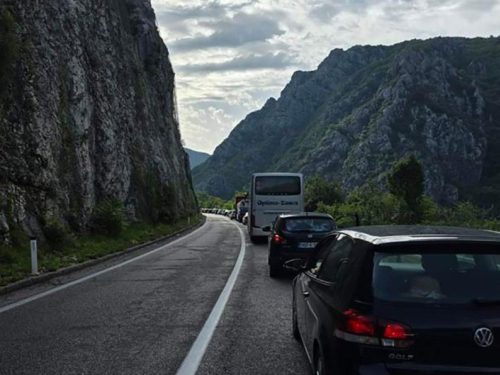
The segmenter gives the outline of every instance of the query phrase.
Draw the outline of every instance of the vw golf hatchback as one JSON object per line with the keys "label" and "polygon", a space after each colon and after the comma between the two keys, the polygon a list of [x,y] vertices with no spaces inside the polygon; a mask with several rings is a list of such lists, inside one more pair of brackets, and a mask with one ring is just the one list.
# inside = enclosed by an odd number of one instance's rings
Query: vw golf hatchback
{"label": "vw golf hatchback", "polygon": [[[493,374],[500,374],[500,233],[462,228],[402,226],[373,226],[339,231],[323,240],[314,251],[293,284],[293,335],[302,341],[315,374]],[[300,260],[287,261],[288,268],[299,268]]]}

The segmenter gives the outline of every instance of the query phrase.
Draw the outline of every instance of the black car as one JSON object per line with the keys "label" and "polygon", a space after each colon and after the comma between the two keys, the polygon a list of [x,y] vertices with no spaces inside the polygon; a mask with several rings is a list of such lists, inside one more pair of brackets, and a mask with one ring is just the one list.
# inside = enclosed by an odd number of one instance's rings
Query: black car
{"label": "black car", "polygon": [[299,258],[305,261],[320,241],[338,228],[334,220],[330,215],[318,213],[300,213],[298,214],[290,214],[278,216],[274,224],[273,228],[263,228],[271,231],[268,240],[268,246],[269,252],[268,261],[271,277],[277,277],[283,270],[283,265],[285,261],[292,259]]}
{"label": "black car", "polygon": [[500,233],[462,228],[401,226],[374,226],[343,230],[323,240],[303,268],[300,260],[290,260],[285,266],[290,269],[302,269],[293,282],[293,335],[302,340],[315,374],[369,374],[373,375],[426,374],[500,374]]}

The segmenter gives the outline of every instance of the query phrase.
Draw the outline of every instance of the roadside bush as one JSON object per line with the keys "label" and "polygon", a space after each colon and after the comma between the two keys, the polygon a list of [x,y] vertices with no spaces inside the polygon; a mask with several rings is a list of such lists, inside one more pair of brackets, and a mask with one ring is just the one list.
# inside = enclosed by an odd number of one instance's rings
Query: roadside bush
{"label": "roadside bush", "polygon": [[117,200],[107,199],[95,206],[91,221],[91,228],[94,233],[112,236],[117,236],[122,232],[126,225],[126,218],[125,209],[122,202]]}
{"label": "roadside bush", "polygon": [[225,201],[222,199],[218,197],[210,196],[207,192],[197,191],[196,194],[197,199],[199,208],[200,207],[207,208],[223,208],[230,207],[227,209],[232,209],[234,204],[234,200]]}
{"label": "roadside bush", "polygon": [[371,183],[365,186],[355,189],[348,197],[345,203],[330,205],[320,202],[317,207],[317,211],[330,214],[337,220],[340,227],[352,226],[356,225],[355,215],[357,214],[361,225],[394,225],[404,223],[410,220],[409,215],[413,215],[416,211],[421,219],[420,223],[436,223],[443,219],[440,207],[429,197],[421,197],[417,206],[411,211],[403,200],[391,194],[377,190]]}
{"label": "roadside bush", "polygon": [[48,219],[43,229],[43,232],[47,241],[47,242],[51,249],[59,251],[63,249],[66,244],[68,244],[70,237],[69,233],[59,220],[55,219]]}
{"label": "roadside bush", "polygon": [[12,250],[7,247],[0,247],[0,264],[9,264],[13,262],[14,261],[14,257],[12,253]]}
{"label": "roadside bush", "polygon": [[10,237],[12,244],[13,247],[20,248],[28,248],[29,244],[29,237],[21,228],[16,225],[12,225],[9,232]]}
{"label": "roadside bush", "polygon": [[500,220],[492,215],[492,210],[479,207],[470,202],[459,202],[457,205],[449,207],[444,207],[440,209],[439,219],[432,221],[428,221],[425,223],[430,224],[452,226],[458,226],[482,229],[495,230],[500,230]]}
{"label": "roadside bush", "polygon": [[307,179],[305,186],[305,207],[306,211],[316,211],[319,203],[322,202],[323,204],[330,205],[341,203],[343,200],[343,195],[341,187],[336,182],[328,180],[326,178],[318,176],[314,176]]}
{"label": "roadside bush", "polygon": [[367,186],[356,189],[349,195],[347,202],[350,211],[358,213],[362,225],[378,225],[395,224],[397,220],[401,207],[397,198],[390,194],[379,191],[372,185],[368,184]]}
{"label": "roadside bush", "polygon": [[419,202],[419,209],[421,221],[423,224],[437,222],[440,220],[441,214],[441,209],[439,205],[431,198],[425,195]]}
{"label": "roadside bush", "polygon": [[160,199],[159,197],[160,206],[156,208],[158,208],[158,221],[162,223],[168,224],[172,224],[179,220],[179,215],[175,208],[175,192],[173,188],[169,185],[163,184],[160,190]]}

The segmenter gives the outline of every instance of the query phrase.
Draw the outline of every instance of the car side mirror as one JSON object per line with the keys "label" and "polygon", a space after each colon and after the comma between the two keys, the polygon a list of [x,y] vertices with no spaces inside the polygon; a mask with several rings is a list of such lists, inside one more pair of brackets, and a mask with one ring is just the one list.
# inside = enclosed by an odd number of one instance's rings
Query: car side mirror
{"label": "car side mirror", "polygon": [[284,268],[287,270],[295,272],[302,272],[305,268],[303,264],[303,260],[301,259],[291,259],[293,260],[286,261],[284,264]]}
{"label": "car side mirror", "polygon": [[265,226],[267,227],[263,227],[262,230],[262,231],[267,232],[271,232],[271,227],[269,226]]}

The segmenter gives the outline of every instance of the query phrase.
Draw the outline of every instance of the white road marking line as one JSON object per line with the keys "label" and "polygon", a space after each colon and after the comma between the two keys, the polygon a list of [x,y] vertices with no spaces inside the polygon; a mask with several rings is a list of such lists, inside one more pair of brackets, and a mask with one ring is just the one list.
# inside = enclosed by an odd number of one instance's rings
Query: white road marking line
{"label": "white road marking line", "polygon": [[203,228],[204,228],[205,224],[199,228],[187,235],[151,251],[108,268],[73,281],[27,298],[18,301],[0,308],[0,314],[13,309],[47,296],[84,282],[93,278],[97,277],[106,273],[144,258],[163,250],[176,244],[179,242],[189,238],[195,234]]}
{"label": "white road marking line", "polygon": [[241,238],[241,245],[240,252],[232,272],[224,288],[203,327],[177,372],[177,375],[194,375],[197,371],[210,342],[230,296],[242,266],[245,255],[245,251],[246,247],[244,234],[240,227],[233,223],[239,231]]}

